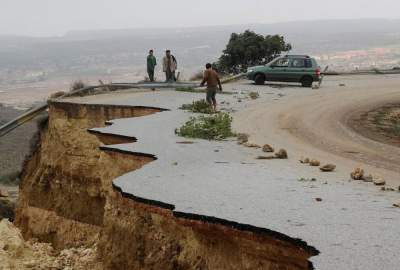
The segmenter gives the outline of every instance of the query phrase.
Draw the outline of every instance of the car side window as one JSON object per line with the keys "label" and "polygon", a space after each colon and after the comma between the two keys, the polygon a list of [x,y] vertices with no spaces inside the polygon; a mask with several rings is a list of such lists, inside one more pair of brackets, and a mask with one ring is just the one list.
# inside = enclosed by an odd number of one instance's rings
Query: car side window
{"label": "car side window", "polygon": [[289,59],[287,58],[281,58],[283,59],[278,59],[273,65],[273,66],[278,67],[288,67],[289,65]]}
{"label": "car side window", "polygon": [[305,67],[307,68],[311,68],[312,67],[312,63],[311,59],[305,59]]}
{"label": "car side window", "polygon": [[293,59],[291,65],[291,67],[296,68],[304,68],[306,66],[305,59]]}

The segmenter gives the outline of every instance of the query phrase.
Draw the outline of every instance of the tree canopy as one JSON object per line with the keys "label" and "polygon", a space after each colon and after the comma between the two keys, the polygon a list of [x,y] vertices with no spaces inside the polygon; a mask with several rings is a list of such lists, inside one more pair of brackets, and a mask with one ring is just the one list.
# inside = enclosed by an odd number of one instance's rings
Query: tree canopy
{"label": "tree canopy", "polygon": [[245,69],[250,66],[254,65],[265,64],[281,54],[281,52],[290,51],[292,47],[291,44],[285,42],[284,37],[279,35],[271,35],[263,36],[247,29],[245,32],[239,34],[235,33],[231,34],[229,42],[215,66],[221,72],[238,72]]}

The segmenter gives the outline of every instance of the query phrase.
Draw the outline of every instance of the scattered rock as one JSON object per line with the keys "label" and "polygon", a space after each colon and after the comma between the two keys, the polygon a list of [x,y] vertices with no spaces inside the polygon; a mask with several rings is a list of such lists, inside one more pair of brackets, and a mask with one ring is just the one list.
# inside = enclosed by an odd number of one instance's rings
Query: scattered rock
{"label": "scattered rock", "polygon": [[322,202],[322,198],[316,198],[314,199],[318,202]]}
{"label": "scattered rock", "polygon": [[340,83],[339,85],[340,87],[344,87],[347,86],[343,83]]}
{"label": "scattered rock", "polygon": [[8,191],[4,190],[1,190],[0,188],[0,197],[4,197],[2,198],[7,197],[9,197],[9,195]]}
{"label": "scattered rock", "polygon": [[308,158],[304,158],[302,157],[299,161],[301,162],[299,163],[305,164],[309,164],[310,163],[310,159]]}
{"label": "scattered rock", "polygon": [[4,219],[8,219],[12,221],[13,221],[14,217],[14,214],[15,204],[7,199],[3,199],[5,198],[1,199],[0,200],[0,220],[4,218]]}
{"label": "scattered rock", "polygon": [[72,248],[67,250],[63,250],[59,253],[55,251],[51,245],[47,243],[39,243],[34,239],[27,241],[24,240],[20,231],[12,223],[3,218],[0,222],[0,269],[54,269],[52,270],[61,269],[67,270],[78,269],[101,269],[100,265],[97,261],[97,250],[96,246],[89,248],[85,247],[77,248]]}
{"label": "scattered rock", "polygon": [[287,159],[288,157],[287,151],[284,149],[280,149],[276,154],[275,152],[275,157],[279,159]]}
{"label": "scattered rock", "polygon": [[396,203],[394,203],[393,206],[399,208],[400,208],[400,202]]}
{"label": "scattered rock", "polygon": [[257,92],[250,92],[249,95],[250,98],[254,100],[254,99],[258,99],[259,97],[259,93]]}
{"label": "scattered rock", "polygon": [[318,180],[315,178],[310,178],[312,179],[306,178],[301,178],[297,180],[300,182],[315,182]]}
{"label": "scattered rock", "polygon": [[360,168],[356,168],[350,175],[352,179],[357,180],[362,180],[364,175],[364,170]]}
{"label": "scattered rock", "polygon": [[362,180],[365,182],[373,182],[373,177],[370,173],[369,175],[363,177]]}
{"label": "scattered rock", "polygon": [[217,149],[213,151],[216,152],[216,153],[220,151]]}
{"label": "scattered rock", "polygon": [[237,136],[238,144],[243,144],[248,142],[249,136],[248,134],[243,133],[239,133]]}
{"label": "scattered rock", "polygon": [[310,166],[316,166],[314,167],[320,166],[320,161],[316,160],[317,159],[313,159],[309,162]]}
{"label": "scattered rock", "polygon": [[373,183],[378,186],[382,186],[386,184],[386,182],[383,178],[379,177],[374,177],[373,179]]}
{"label": "scattered rock", "polygon": [[262,148],[263,152],[274,152],[274,148],[268,144],[265,144]]}
{"label": "scattered rock", "polygon": [[178,162],[173,162],[172,164],[173,166],[177,166],[178,164]]}
{"label": "scattered rock", "polygon": [[277,157],[273,156],[259,156],[255,159],[264,160],[269,160],[274,159]]}
{"label": "scattered rock", "polygon": [[[394,188],[390,188],[389,186],[389,188],[387,187],[386,186],[385,191],[395,191],[395,189]],[[383,186],[383,188],[384,188],[384,187]]]}
{"label": "scattered rock", "polygon": [[254,148],[260,148],[262,147],[254,143],[247,142],[243,144],[245,147]]}
{"label": "scattered rock", "polygon": [[336,169],[336,165],[332,164],[328,164],[326,165],[325,165],[321,167],[320,168],[321,171],[326,172],[331,172],[335,170]]}
{"label": "scattered rock", "polygon": [[175,143],[179,144],[194,144],[194,142],[192,141],[179,141]]}

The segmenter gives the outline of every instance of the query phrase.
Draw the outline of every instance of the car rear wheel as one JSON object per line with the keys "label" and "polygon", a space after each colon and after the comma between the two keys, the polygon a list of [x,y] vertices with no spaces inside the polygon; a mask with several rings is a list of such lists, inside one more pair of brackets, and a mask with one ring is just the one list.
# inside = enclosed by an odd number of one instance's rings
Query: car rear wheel
{"label": "car rear wheel", "polygon": [[312,87],[313,79],[311,77],[307,76],[305,78],[304,76],[301,80],[302,87]]}
{"label": "car rear wheel", "polygon": [[265,81],[265,76],[262,74],[257,74],[255,77],[255,84],[258,85],[264,85]]}

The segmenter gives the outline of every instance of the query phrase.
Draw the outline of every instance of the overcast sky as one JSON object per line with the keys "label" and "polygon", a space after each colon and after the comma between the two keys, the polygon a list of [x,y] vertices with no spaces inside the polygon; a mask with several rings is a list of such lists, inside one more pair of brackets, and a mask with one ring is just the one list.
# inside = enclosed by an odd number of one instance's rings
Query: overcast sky
{"label": "overcast sky", "polygon": [[400,18],[400,0],[381,0],[377,1],[359,0],[285,0],[278,1],[260,0],[148,0],[141,1],[137,0],[0,0],[0,35],[9,34],[42,36],[61,35],[70,30],[111,29],[132,28],[163,27],[176,27],[254,23],[266,23],[288,21],[324,19],[386,18]]}

